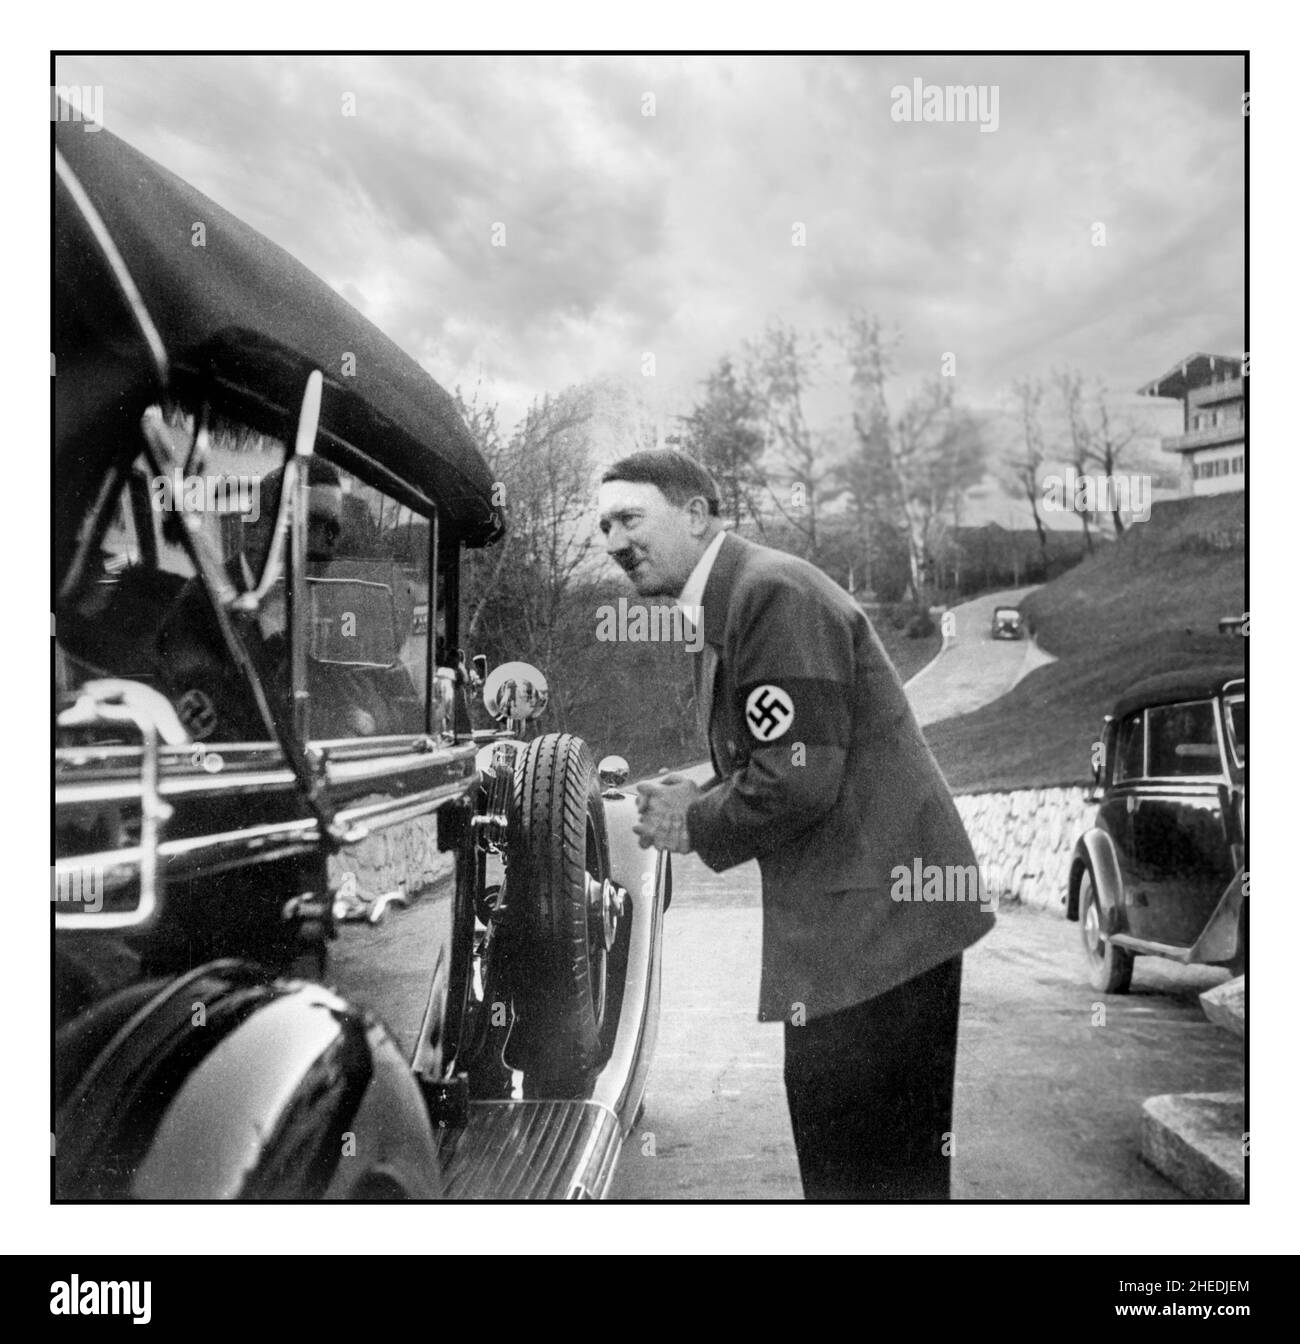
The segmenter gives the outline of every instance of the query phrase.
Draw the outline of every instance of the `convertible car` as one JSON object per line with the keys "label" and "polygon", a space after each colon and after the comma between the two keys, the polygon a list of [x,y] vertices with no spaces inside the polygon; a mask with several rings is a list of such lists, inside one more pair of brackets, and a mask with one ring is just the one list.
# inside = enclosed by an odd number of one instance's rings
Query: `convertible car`
{"label": "convertible car", "polygon": [[[53,1193],[57,1200],[601,1198],[642,1099],[656,1030],[662,921],[671,885],[667,855],[638,847],[622,758],[601,762],[573,735],[536,732],[549,692],[542,672],[518,662],[493,668],[461,651],[461,560],[467,549],[492,545],[507,526],[494,480],[450,397],[419,366],[293,258],[180,179],[105,131],[69,120],[54,127],[55,570]],[[408,1020],[381,1022],[373,998]]]}

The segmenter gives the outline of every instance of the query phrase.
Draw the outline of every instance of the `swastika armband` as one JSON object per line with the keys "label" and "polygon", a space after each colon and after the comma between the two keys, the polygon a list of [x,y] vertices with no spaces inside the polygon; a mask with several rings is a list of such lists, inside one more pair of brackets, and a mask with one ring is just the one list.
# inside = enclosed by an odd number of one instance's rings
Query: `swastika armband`
{"label": "swastika armband", "polygon": [[746,724],[751,734],[760,742],[770,742],[784,735],[794,720],[794,707],[789,695],[776,684],[764,684],[753,689],[746,698],[744,714]]}
{"label": "swastika armband", "polygon": [[755,682],[738,689],[738,703],[744,728],[752,743],[762,746],[787,738],[809,744],[847,746],[851,721],[847,689],[842,683],[831,680],[807,678],[783,678],[778,681]]}

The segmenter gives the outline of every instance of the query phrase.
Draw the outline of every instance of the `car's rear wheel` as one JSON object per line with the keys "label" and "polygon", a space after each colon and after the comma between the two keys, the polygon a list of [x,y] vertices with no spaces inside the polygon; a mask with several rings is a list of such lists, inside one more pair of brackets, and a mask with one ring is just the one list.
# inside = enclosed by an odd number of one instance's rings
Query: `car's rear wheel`
{"label": "car's rear wheel", "polygon": [[1131,985],[1134,955],[1114,945],[1103,933],[1102,915],[1091,866],[1085,866],[1080,876],[1079,899],[1079,923],[1091,987],[1101,992],[1119,994],[1126,993]]}
{"label": "car's rear wheel", "polygon": [[603,895],[610,872],[604,812],[595,765],[584,743],[569,734],[547,734],[531,742],[517,761],[506,885],[510,972],[517,1019],[507,1053],[508,1062],[524,1071],[526,1090],[532,1095],[577,1095],[584,1077],[600,1060],[606,1015],[610,1000],[608,898]]}

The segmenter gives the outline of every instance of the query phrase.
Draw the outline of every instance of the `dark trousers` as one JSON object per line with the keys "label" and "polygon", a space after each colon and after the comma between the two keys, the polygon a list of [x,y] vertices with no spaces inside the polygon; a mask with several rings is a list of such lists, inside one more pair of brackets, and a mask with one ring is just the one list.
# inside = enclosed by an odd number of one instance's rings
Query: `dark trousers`
{"label": "dark trousers", "polygon": [[961,955],[865,1003],[784,1030],[784,1076],[805,1198],[809,1200],[947,1200],[950,1192],[951,1122],[961,976]]}

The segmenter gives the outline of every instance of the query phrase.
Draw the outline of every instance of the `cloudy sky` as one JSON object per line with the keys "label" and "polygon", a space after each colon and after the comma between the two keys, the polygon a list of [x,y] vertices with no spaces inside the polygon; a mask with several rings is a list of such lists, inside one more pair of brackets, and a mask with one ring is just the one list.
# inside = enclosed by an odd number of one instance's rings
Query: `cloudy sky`
{"label": "cloudy sky", "polygon": [[[1240,352],[1243,346],[1244,178],[1240,59],[1223,57],[205,57],[64,58],[55,81],[102,85],[106,125],[291,250],[448,385],[482,382],[511,422],[534,395],[599,376],[641,380],[651,403],[674,410],[686,404],[709,365],[776,318],[821,331],[861,305],[899,328],[903,380],[936,373],[945,351],[956,355],[959,392],[974,407],[998,406],[1013,378],[1069,363],[1127,393],[1193,350]],[[998,125],[894,121],[891,90],[914,83],[996,86]],[[656,378],[640,379],[644,352],[655,354]],[[505,224],[505,247],[493,247],[494,225]],[[794,224],[804,225],[806,246],[792,246]]]}

